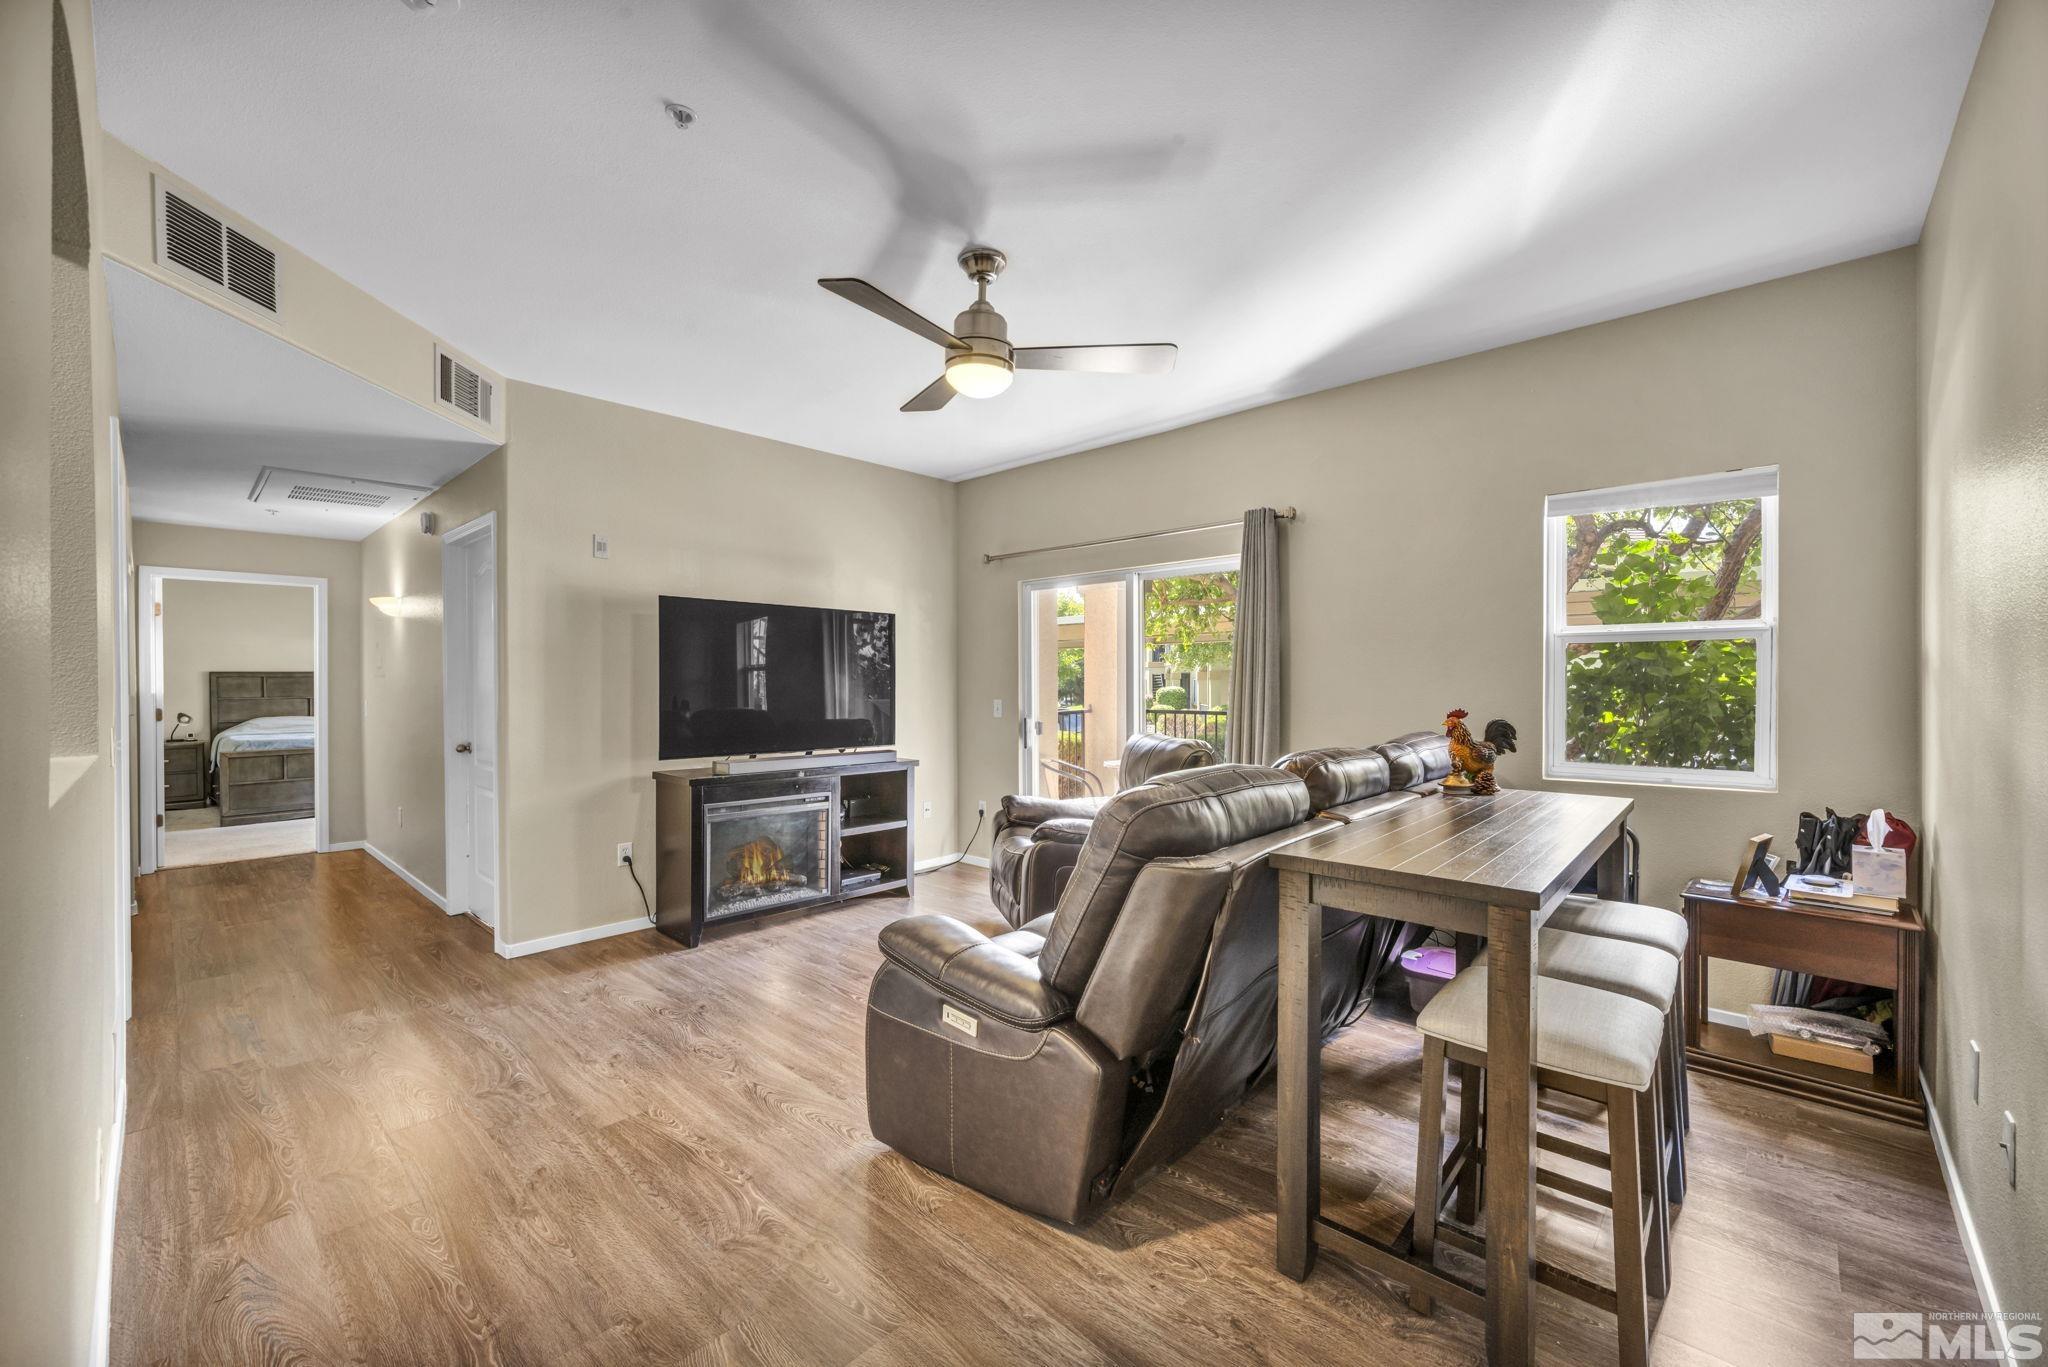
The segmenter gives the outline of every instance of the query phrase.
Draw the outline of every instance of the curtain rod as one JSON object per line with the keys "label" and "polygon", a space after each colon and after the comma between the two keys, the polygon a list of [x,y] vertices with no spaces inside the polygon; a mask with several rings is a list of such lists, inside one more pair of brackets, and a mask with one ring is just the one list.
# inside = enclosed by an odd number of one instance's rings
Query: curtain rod
{"label": "curtain rod", "polygon": [[[1242,518],[1232,521],[1176,527],[1143,533],[1013,551],[984,554],[984,563],[988,564],[1015,558],[1061,551],[1093,548],[1167,536],[1225,530],[1242,526]],[[1296,509],[1290,506],[1278,511],[1276,515],[1279,521],[1296,520]]]}

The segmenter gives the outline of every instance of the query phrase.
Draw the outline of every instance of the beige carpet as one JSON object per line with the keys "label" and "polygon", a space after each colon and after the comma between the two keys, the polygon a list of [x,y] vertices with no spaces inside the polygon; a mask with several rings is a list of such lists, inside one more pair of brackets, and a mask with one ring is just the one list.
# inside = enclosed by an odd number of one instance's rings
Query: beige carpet
{"label": "beige carpet", "polygon": [[312,852],[314,845],[314,822],[312,818],[221,827],[217,808],[207,807],[166,812],[163,866],[167,868],[268,858]]}

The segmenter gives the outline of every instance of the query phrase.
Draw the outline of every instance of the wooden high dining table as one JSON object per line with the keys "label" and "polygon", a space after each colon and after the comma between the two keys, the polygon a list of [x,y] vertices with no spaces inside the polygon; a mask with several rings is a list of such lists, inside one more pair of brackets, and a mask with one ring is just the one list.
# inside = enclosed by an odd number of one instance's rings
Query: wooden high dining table
{"label": "wooden high dining table", "polygon": [[[1535,935],[1552,909],[1593,868],[1602,897],[1621,898],[1628,799],[1574,793],[1506,791],[1491,797],[1427,796],[1290,846],[1272,856],[1279,878],[1278,1195],[1276,1265],[1297,1281],[1310,1274],[1317,1246],[1334,1248],[1382,1275],[1485,1318],[1488,1361],[1496,1367],[1528,1367],[1534,1360],[1535,1038]],[[1486,1286],[1483,1291],[1411,1254],[1412,1222],[1393,1245],[1320,1216],[1320,1041],[1321,913],[1325,905],[1488,938],[1489,989],[1484,1191]]]}

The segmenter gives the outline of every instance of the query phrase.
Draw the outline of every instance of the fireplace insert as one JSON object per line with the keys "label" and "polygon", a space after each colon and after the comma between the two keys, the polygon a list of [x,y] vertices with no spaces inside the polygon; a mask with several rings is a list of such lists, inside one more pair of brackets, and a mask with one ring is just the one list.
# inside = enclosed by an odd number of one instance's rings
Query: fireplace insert
{"label": "fireplace insert", "polygon": [[831,899],[836,893],[831,881],[837,864],[830,854],[832,802],[829,792],[799,792],[779,795],[704,802],[700,901],[706,922]]}

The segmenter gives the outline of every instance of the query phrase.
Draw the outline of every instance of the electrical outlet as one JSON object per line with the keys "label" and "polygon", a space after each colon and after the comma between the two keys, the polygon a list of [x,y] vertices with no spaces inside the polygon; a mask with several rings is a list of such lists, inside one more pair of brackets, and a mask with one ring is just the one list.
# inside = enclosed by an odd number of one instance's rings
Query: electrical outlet
{"label": "electrical outlet", "polygon": [[993,699],[993,717],[1000,720],[1004,714],[1004,701],[1000,698]]}
{"label": "electrical outlet", "polygon": [[615,866],[624,866],[632,859],[633,847],[631,842],[620,842],[616,848],[616,859]]}
{"label": "electrical outlet", "polygon": [[2003,1118],[2003,1136],[2000,1142],[2000,1148],[2004,1151],[2008,1183],[2012,1187],[2017,1188],[2017,1144],[2016,1121],[2011,1111],[2006,1111]]}
{"label": "electrical outlet", "polygon": [[930,818],[933,814],[933,803],[929,800],[925,800],[922,805],[922,815],[926,818]]}
{"label": "electrical outlet", "polygon": [[1968,1045],[1970,1053],[1970,1089],[1973,1103],[1981,1103],[1981,1051],[1977,1041],[1969,1040]]}
{"label": "electrical outlet", "polygon": [[985,800],[979,800],[977,803],[977,817],[985,817],[987,804]]}
{"label": "electrical outlet", "polygon": [[604,559],[609,557],[609,544],[607,534],[593,533],[592,540],[592,554],[594,558]]}

